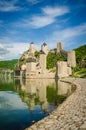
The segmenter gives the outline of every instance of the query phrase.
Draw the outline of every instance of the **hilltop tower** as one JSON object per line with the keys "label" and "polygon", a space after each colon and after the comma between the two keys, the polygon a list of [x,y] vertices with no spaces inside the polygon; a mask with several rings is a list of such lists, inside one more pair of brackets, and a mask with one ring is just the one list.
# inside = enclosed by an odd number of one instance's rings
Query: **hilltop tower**
{"label": "hilltop tower", "polygon": [[29,51],[32,55],[36,50],[34,46],[34,43],[32,41],[30,44]]}
{"label": "hilltop tower", "polygon": [[42,71],[45,71],[46,69],[46,55],[47,54],[44,53],[40,54],[40,62],[39,60],[40,66]]}
{"label": "hilltop tower", "polygon": [[43,43],[41,47],[41,50],[47,55],[49,51],[46,43]]}
{"label": "hilltop tower", "polygon": [[58,44],[57,42],[57,51],[58,53],[65,48],[63,48],[63,43],[59,42]]}
{"label": "hilltop tower", "polygon": [[68,66],[73,67],[77,66],[76,65],[76,60],[75,51],[70,50],[69,52],[68,50],[67,62],[68,62]]}

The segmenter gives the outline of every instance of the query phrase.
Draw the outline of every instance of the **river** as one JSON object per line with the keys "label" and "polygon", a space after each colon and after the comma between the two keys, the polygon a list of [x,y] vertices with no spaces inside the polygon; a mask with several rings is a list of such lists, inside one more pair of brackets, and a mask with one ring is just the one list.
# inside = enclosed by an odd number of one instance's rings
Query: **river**
{"label": "river", "polygon": [[43,118],[50,114],[50,112],[54,110],[59,104],[63,102],[66,97],[69,96],[74,89],[74,87],[67,83],[61,82],[54,79],[26,79],[28,80],[22,79],[18,79],[6,78],[2,77],[1,79],[0,77],[0,130],[23,130],[27,127],[38,121]]}

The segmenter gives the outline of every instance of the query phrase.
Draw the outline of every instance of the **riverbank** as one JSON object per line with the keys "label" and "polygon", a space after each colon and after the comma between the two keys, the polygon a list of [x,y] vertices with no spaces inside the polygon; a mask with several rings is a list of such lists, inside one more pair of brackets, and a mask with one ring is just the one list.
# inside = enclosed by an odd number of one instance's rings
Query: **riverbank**
{"label": "riverbank", "polygon": [[75,85],[76,85],[76,89],[73,94],[68,97],[60,106],[56,109],[47,117],[46,117],[40,121],[31,126],[31,127],[25,129],[28,130],[86,130],[86,79],[76,78],[67,78],[65,79],[61,79],[61,81],[71,83]]}

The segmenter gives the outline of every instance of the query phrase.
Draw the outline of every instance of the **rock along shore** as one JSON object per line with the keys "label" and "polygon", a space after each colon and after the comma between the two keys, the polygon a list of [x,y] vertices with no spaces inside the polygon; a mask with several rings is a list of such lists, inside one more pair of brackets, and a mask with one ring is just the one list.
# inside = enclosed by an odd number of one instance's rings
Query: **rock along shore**
{"label": "rock along shore", "polygon": [[48,116],[41,120],[36,123],[28,128],[24,129],[27,130],[86,130],[86,79],[76,78],[68,78],[64,79],[61,79],[61,81],[67,82],[76,85],[76,89],[73,94],[68,97],[63,103]]}

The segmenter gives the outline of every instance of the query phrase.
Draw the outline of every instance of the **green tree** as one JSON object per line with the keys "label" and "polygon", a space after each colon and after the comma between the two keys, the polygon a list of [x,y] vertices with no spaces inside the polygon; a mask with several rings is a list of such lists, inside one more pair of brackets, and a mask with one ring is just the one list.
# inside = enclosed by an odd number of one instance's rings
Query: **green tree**
{"label": "green tree", "polygon": [[34,57],[35,56],[37,58],[39,58],[40,54],[40,52],[39,51],[35,51]]}
{"label": "green tree", "polygon": [[56,67],[57,60],[58,61],[66,61],[66,58],[59,53],[51,52],[50,51],[47,57],[47,69],[50,69]]}

